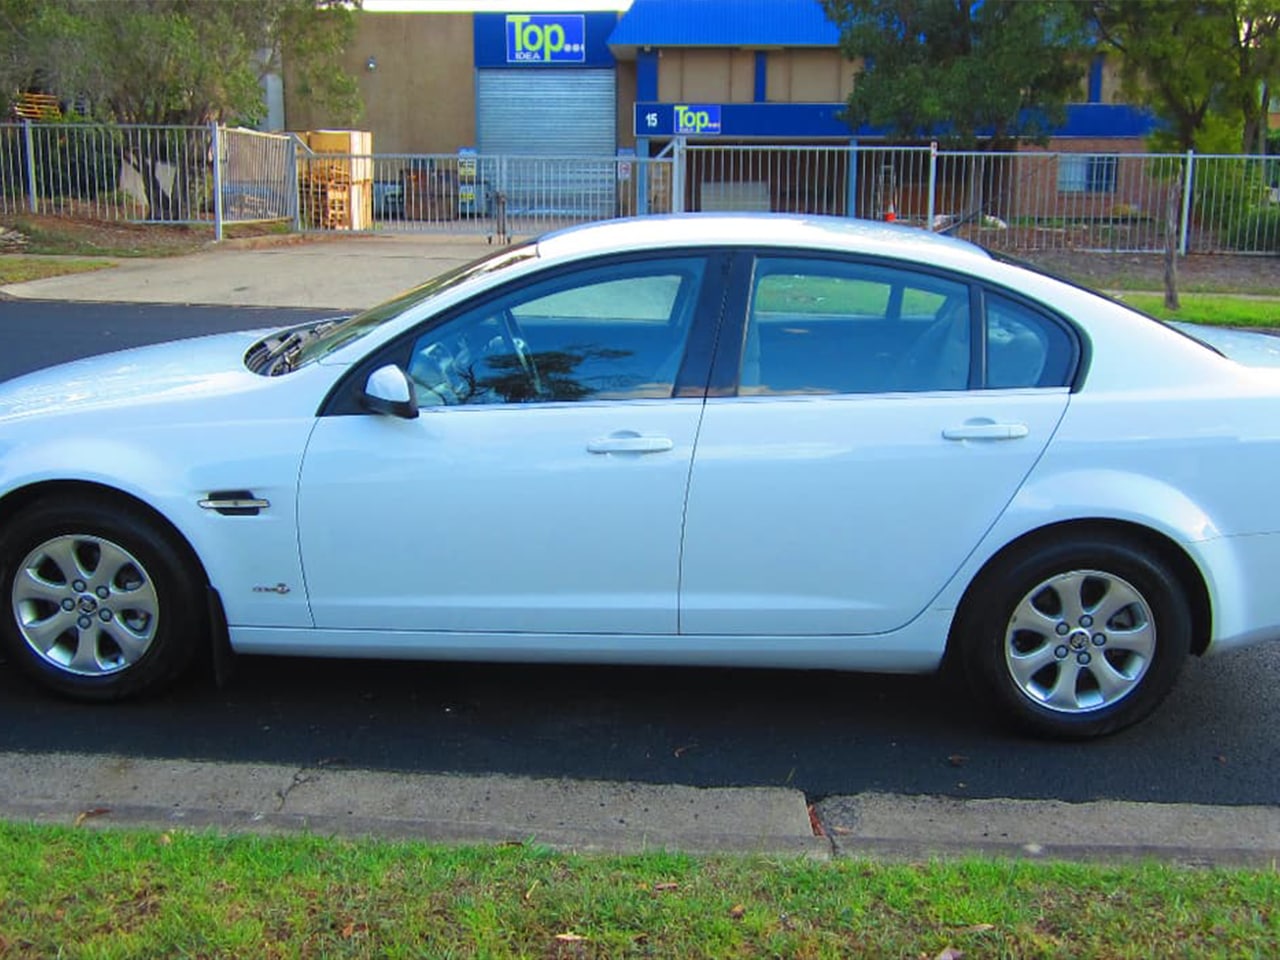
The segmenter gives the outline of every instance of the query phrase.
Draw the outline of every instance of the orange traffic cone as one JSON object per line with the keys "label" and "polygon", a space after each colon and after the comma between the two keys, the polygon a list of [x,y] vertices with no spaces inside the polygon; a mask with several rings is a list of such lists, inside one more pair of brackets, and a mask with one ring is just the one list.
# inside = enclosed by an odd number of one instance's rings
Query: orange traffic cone
{"label": "orange traffic cone", "polygon": [[891,223],[896,221],[896,212],[894,204],[891,202],[888,207],[884,217],[885,221]]}

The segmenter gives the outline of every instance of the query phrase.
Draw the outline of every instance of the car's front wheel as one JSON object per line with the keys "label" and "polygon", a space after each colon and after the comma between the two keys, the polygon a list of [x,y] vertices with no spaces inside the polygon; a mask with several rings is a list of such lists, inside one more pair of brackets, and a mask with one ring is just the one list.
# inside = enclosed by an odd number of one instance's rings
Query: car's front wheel
{"label": "car's front wheel", "polygon": [[0,625],[0,640],[14,662],[55,692],[82,699],[111,700],[158,688],[180,676],[207,635],[202,592],[184,550],[173,535],[136,508],[102,502],[41,501],[12,518],[0,532],[0,583],[7,609]]}
{"label": "car's front wheel", "polygon": [[1155,551],[1119,538],[1102,537],[1097,539],[1067,539],[1020,552],[997,561],[972,588],[956,630],[966,671],[977,692],[1015,726],[1035,734],[1059,737],[1090,737],[1114,732],[1147,716],[1164,698],[1173,686],[1190,649],[1191,619],[1188,604],[1174,572]]}

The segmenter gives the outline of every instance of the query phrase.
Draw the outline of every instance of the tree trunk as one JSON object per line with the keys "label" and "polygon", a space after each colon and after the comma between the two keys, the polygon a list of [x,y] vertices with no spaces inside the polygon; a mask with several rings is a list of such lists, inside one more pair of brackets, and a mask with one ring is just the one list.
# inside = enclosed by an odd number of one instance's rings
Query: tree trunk
{"label": "tree trunk", "polygon": [[1164,255],[1164,305],[1166,309],[1174,311],[1181,309],[1177,286],[1177,263],[1179,240],[1179,225],[1183,190],[1182,186],[1184,173],[1180,170],[1173,180],[1167,193],[1166,210],[1166,239]]}
{"label": "tree trunk", "polygon": [[[1256,133],[1256,154],[1261,155],[1267,154],[1267,149],[1271,91],[1268,83],[1264,82],[1262,86],[1261,99],[1261,111]],[[1248,145],[1245,152],[1249,152]]]}

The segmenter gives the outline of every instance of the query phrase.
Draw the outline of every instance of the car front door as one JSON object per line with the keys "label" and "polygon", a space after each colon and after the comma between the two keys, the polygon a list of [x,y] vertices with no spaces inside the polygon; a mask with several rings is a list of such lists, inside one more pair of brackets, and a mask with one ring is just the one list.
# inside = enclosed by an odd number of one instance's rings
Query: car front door
{"label": "car front door", "polygon": [[672,634],[676,632],[680,536],[688,476],[721,300],[720,256],[690,253],[560,268],[424,324],[388,355],[409,373],[421,411],[416,420],[338,409],[318,420],[300,475],[299,518],[301,549],[314,621],[319,628],[519,634]]}
{"label": "car front door", "polygon": [[708,399],[690,486],[682,573],[681,632],[686,634],[823,636],[884,633],[903,626],[925,609],[999,516],[1041,453],[1065,410],[1076,356],[1074,336],[1066,326],[1025,304],[944,273],[892,264],[781,253],[738,265],[744,297],[726,318],[716,379],[729,370],[728,395]]}

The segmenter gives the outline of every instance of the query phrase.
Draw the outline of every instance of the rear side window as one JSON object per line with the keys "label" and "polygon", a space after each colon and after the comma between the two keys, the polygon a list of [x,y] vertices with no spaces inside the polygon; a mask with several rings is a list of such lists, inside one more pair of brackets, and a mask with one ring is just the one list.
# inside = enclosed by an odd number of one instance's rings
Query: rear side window
{"label": "rear side window", "polygon": [[1071,338],[1058,323],[1025,305],[999,294],[988,292],[986,296],[986,386],[991,389],[1064,386],[1071,376],[1074,352]]}
{"label": "rear side window", "polygon": [[969,384],[971,357],[970,297],[968,285],[899,267],[804,258],[766,257],[757,260],[740,371],[740,395],[767,395],[944,391],[965,390]]}

